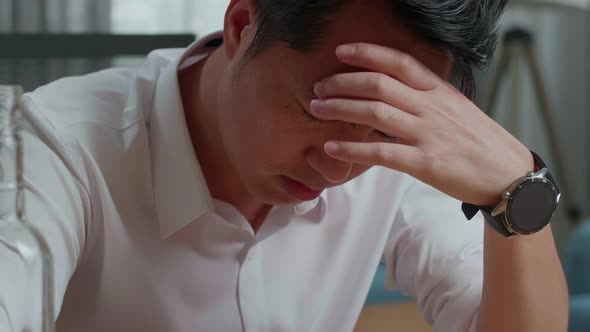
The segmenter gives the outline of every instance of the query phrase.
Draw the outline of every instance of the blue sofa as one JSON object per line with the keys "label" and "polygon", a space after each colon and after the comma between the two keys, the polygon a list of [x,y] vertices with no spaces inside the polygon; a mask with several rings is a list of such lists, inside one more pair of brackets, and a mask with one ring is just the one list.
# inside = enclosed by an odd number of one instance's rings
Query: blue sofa
{"label": "blue sofa", "polygon": [[568,243],[563,263],[570,293],[570,317],[569,332],[590,332],[590,219],[584,222],[575,230]]}
{"label": "blue sofa", "polygon": [[[569,332],[590,332],[590,220],[584,222],[575,230],[568,243],[563,263],[570,293],[570,317]],[[398,293],[384,290],[385,268],[382,263],[378,269],[373,282],[366,301],[366,305],[375,305],[397,303],[405,302],[414,300]]]}
{"label": "blue sofa", "polygon": [[385,279],[386,273],[384,264],[380,264],[375,276],[367,297],[365,305],[375,305],[386,304],[399,303],[404,302],[413,301],[413,299],[407,297],[398,292],[388,291],[385,288]]}

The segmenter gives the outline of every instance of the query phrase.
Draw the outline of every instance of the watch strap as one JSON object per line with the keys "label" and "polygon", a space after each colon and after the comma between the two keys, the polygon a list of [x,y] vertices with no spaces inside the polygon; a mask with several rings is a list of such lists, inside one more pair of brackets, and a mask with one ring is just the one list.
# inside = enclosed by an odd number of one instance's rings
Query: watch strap
{"label": "watch strap", "polygon": [[492,216],[492,208],[482,207],[467,203],[462,203],[462,209],[465,215],[468,220],[472,220],[477,213],[481,211],[482,214],[487,223],[495,230],[506,237],[515,235],[509,231],[503,224],[504,218],[503,214],[496,217]]}
{"label": "watch strap", "polygon": [[[462,210],[465,216],[468,220],[472,220],[477,213],[481,211],[482,214],[487,223],[498,232],[506,237],[509,237],[515,235],[506,228],[505,223],[505,214],[503,213],[495,217],[491,215],[493,208],[481,206],[476,205],[467,203],[462,203]],[[536,171],[547,167],[543,161],[535,152],[531,151],[535,161]],[[558,185],[554,178],[549,171],[546,175],[547,179],[554,185],[558,193],[560,192]]]}
{"label": "watch strap", "polygon": [[492,214],[492,209],[486,207],[482,207],[480,211],[489,225],[502,235],[506,237],[510,237],[516,235],[516,234],[508,230],[508,229],[505,225],[505,214],[503,213],[495,217]]}

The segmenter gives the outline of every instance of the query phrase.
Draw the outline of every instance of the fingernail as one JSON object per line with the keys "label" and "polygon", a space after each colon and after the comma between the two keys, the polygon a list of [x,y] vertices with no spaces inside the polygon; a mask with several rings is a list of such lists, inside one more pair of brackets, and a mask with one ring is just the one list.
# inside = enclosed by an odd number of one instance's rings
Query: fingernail
{"label": "fingernail", "polygon": [[335,154],[339,152],[340,150],[340,146],[338,143],[334,142],[327,142],[324,147],[325,151],[329,154]]}
{"label": "fingernail", "polygon": [[322,107],[323,106],[327,104],[327,101],[322,99],[315,99],[311,101],[311,106],[313,111],[315,112],[319,112],[323,110]]}
{"label": "fingernail", "polygon": [[351,45],[342,45],[338,47],[337,47],[336,51],[337,55],[345,57],[349,57],[354,55],[356,51],[356,47]]}

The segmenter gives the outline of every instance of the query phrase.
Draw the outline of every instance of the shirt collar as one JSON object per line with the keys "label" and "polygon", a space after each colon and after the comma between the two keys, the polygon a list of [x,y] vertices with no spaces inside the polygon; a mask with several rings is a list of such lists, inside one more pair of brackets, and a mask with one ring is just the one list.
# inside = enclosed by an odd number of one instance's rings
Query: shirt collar
{"label": "shirt collar", "polygon": [[[296,215],[301,216],[308,214],[308,213],[317,208],[322,209],[322,211],[326,210],[325,209],[326,201],[326,189],[320,196],[314,200],[310,201],[303,202],[293,207],[293,211]],[[323,212],[322,213],[323,216]]]}
{"label": "shirt collar", "polygon": [[188,61],[193,62],[201,60],[209,54],[207,47],[209,43],[222,37],[222,33],[214,33],[196,42],[188,47],[181,57],[165,66],[162,70],[157,82],[154,94],[153,107],[150,117],[150,134],[153,180],[156,210],[162,237],[166,238],[214,209],[213,200],[193,148],[185,118],[178,81],[178,70],[180,66],[186,65]]}

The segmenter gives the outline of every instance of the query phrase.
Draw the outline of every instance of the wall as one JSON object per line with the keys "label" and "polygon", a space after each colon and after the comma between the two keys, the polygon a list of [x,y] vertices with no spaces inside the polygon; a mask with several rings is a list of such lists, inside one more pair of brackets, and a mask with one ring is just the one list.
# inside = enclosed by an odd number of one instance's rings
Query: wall
{"label": "wall", "polygon": [[[524,27],[536,34],[535,45],[554,115],[556,119],[561,150],[565,158],[565,180],[572,184],[572,190],[563,198],[582,207],[584,215],[588,215],[590,179],[588,172],[590,165],[589,105],[587,94],[589,90],[588,41],[588,15],[584,13],[556,8],[547,9],[539,8],[528,8],[513,6],[508,10],[501,23],[503,32],[514,26]],[[521,60],[516,67],[512,67],[510,74],[501,87],[496,120],[528,146],[545,158],[550,166],[556,162],[551,158],[547,136],[539,116],[537,100],[526,65]],[[565,214],[563,203],[553,223],[558,245],[562,247],[571,229]],[[489,73],[479,76],[478,104],[483,105],[490,89],[491,78],[497,71],[497,60]],[[514,85],[512,79],[516,74],[517,80]],[[503,51],[501,46],[497,52],[497,56]]]}
{"label": "wall", "polygon": [[224,16],[229,0],[169,0],[165,1],[157,0],[112,0],[112,31],[119,33],[165,33],[190,31],[202,35],[222,29]]}

